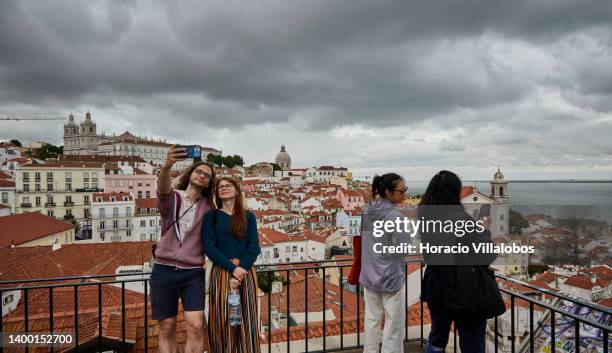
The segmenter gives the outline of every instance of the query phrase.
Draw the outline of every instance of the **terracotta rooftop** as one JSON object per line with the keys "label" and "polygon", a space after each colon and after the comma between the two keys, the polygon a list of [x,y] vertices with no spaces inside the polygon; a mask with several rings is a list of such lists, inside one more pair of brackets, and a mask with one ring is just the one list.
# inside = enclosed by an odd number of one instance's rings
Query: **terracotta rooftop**
{"label": "terracotta rooftop", "polygon": [[73,224],[64,222],[37,212],[24,213],[0,217],[0,248],[8,247],[25,243],[54,234],[71,230],[75,228]]}

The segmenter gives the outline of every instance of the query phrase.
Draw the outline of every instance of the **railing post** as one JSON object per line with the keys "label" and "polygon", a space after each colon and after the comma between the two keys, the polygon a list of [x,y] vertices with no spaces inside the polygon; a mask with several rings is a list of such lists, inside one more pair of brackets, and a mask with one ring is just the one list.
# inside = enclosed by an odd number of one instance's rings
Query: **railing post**
{"label": "railing post", "polygon": [[[144,287],[144,324],[144,351],[148,353],[148,282],[146,279],[143,281]],[[203,288],[206,288],[205,284]],[[206,304],[206,299],[205,301],[205,306]],[[206,277],[204,274],[204,278]]]}
{"label": "railing post", "polygon": [[327,350],[326,349],[326,283],[325,279],[326,275],[326,270],[324,266],[322,268],[323,279],[322,277],[323,283],[323,294],[322,292],[323,298],[322,306],[323,312],[323,351]]}
{"label": "railing post", "polygon": [[78,352],[79,350],[79,345],[78,341],[79,337],[78,330],[79,332],[78,321],[78,284],[73,287],[74,303],[74,315],[75,335],[75,351]]}
{"label": "railing post", "polygon": [[[3,321],[2,319],[4,315],[3,312],[3,302],[1,306],[0,304],[0,332],[3,332]],[[0,300],[3,300],[3,292],[4,291],[0,290]],[[0,353],[3,353],[3,346],[4,345],[0,344]]]}
{"label": "railing post", "polygon": [[[424,307],[423,302],[421,299],[420,302],[420,347],[423,347],[424,337]],[[424,277],[423,272],[423,264],[421,261],[420,266],[420,276],[421,292],[423,288],[423,281]]]}
{"label": "railing post", "polygon": [[498,351],[498,318],[496,315],[494,322],[494,336],[495,338],[494,343],[494,352],[497,353]]}
{"label": "railing post", "polygon": [[102,351],[102,286],[103,285],[99,284],[97,285],[98,289],[98,340],[99,352],[101,353]]}
{"label": "railing post", "polygon": [[551,353],[555,353],[556,349],[556,339],[555,334],[556,336],[555,329],[555,311],[553,310],[551,310]]}
{"label": "railing post", "polygon": [[121,302],[122,310],[121,323],[122,345],[122,352],[125,353],[126,351],[126,343],[125,336],[126,332],[125,325],[126,325],[125,318],[126,313],[125,302],[125,282],[121,282]]}
{"label": "railing post", "polygon": [[515,298],[513,294],[510,294],[511,298],[511,353],[515,353],[515,319],[514,304]]}
{"label": "railing post", "polygon": [[308,353],[308,342],[309,338],[308,323],[308,269],[305,269],[305,297],[304,295],[305,301],[305,349],[306,353]]}
{"label": "railing post", "polygon": [[343,289],[343,271],[344,267],[340,266],[339,265],[340,273],[339,287],[340,289],[340,318],[341,316],[340,325],[340,348],[344,350],[344,310]]}
{"label": "railing post", "polygon": [[268,296],[268,321],[269,325],[268,334],[268,353],[272,353],[272,333],[271,335],[272,327],[271,307],[272,285],[272,271],[268,269],[268,283],[269,287]]}
{"label": "railing post", "polygon": [[[54,331],[54,313],[53,292],[53,287],[49,287],[49,314],[50,312],[49,322],[50,332],[53,333]],[[50,348],[50,353],[54,353],[54,348],[52,344],[49,348]]]}
{"label": "railing post", "polygon": [[287,289],[286,287],[287,293],[287,319],[286,317],[287,325],[287,353],[290,353],[290,272],[288,269],[286,273],[287,283]]}
{"label": "railing post", "polygon": [[534,321],[533,323],[534,317],[534,304],[530,300],[529,305],[529,312],[530,332],[529,340],[530,348],[530,353],[534,353],[534,336],[533,338],[534,332]]}
{"label": "railing post", "polygon": [[575,353],[579,353],[580,351],[580,323],[578,320],[574,319],[574,323],[575,323],[574,327],[575,333]]}
{"label": "railing post", "polygon": [[360,326],[361,328],[360,321],[360,302],[361,294],[360,296],[361,289],[359,284],[356,285],[357,297],[357,345],[360,346],[361,346],[360,341]]}

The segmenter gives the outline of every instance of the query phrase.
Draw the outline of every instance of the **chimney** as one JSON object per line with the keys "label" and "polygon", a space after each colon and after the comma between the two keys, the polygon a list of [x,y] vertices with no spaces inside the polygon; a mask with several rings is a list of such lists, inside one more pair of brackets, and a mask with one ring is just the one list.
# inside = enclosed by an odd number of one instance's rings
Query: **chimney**
{"label": "chimney", "polygon": [[591,274],[591,283],[593,284],[597,283],[596,282],[597,277],[593,274]]}
{"label": "chimney", "polygon": [[61,245],[58,240],[59,239],[54,239],[52,245],[52,251],[56,251],[60,249],[61,249]]}

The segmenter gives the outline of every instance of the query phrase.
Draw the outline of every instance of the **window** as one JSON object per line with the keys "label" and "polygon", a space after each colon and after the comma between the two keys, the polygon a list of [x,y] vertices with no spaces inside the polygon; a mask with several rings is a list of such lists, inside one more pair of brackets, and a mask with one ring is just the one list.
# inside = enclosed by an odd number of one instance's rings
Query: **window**
{"label": "window", "polygon": [[105,218],[105,210],[106,209],[103,208],[99,209],[99,218]]}
{"label": "window", "polygon": [[113,218],[115,218],[119,217],[119,208],[117,207],[113,207]]}
{"label": "window", "polygon": [[288,253],[290,252],[290,246],[286,246],[285,248],[285,252]]}
{"label": "window", "polygon": [[45,201],[49,204],[53,204],[54,203],[53,196],[51,195],[47,195],[47,201]]}
{"label": "window", "polygon": [[46,176],[47,178],[47,182],[53,181],[53,173],[51,172],[47,172]]}
{"label": "window", "polygon": [[499,219],[503,221],[504,219],[504,214],[503,213],[501,214],[500,215]]}
{"label": "window", "polygon": [[66,209],[65,214],[66,217],[73,217],[72,210],[70,209]]}
{"label": "window", "polygon": [[66,172],[65,175],[65,179],[66,183],[68,183],[72,182],[72,176],[71,172]]}
{"label": "window", "polygon": [[131,231],[129,228],[126,232],[126,234],[129,238],[131,235]]}
{"label": "window", "polygon": [[297,252],[297,246],[293,246],[292,249],[293,252]]}
{"label": "window", "polygon": [[47,210],[47,216],[52,217],[54,217],[54,211],[52,210]]}
{"label": "window", "polygon": [[105,229],[105,221],[100,221],[99,224],[99,229]]}
{"label": "window", "polygon": [[23,191],[25,192],[29,192],[29,184],[25,184],[24,182],[23,187]]}
{"label": "window", "polygon": [[83,175],[84,182],[88,183],[89,181],[89,172],[84,172]]}
{"label": "window", "polygon": [[8,202],[8,192],[2,192],[1,201],[3,204],[7,204]]}
{"label": "window", "polygon": [[155,220],[150,220],[150,227],[154,227],[155,225]]}
{"label": "window", "polygon": [[116,180],[111,180],[110,183],[111,187],[114,187],[112,188],[116,187]]}
{"label": "window", "polygon": [[83,185],[84,189],[89,189],[89,183],[84,183]]}
{"label": "window", "polygon": [[35,172],[35,182],[40,182],[41,176],[40,172]]}
{"label": "window", "polygon": [[89,195],[85,195],[84,198],[84,204],[87,205],[91,202],[90,201]]}
{"label": "window", "polygon": [[145,220],[141,220],[140,223],[140,227],[146,227],[146,222]]}
{"label": "window", "polygon": [[115,229],[119,228],[119,221],[117,220],[113,220],[113,229]]}
{"label": "window", "polygon": [[53,183],[47,183],[47,190],[48,192],[52,192],[53,190]]}
{"label": "window", "polygon": [[41,190],[41,188],[40,183],[36,183],[35,186],[35,192],[40,192]]}
{"label": "window", "polygon": [[39,196],[35,197],[35,205],[38,207],[42,206],[41,205],[41,198],[42,197]]}
{"label": "window", "polygon": [[30,202],[29,197],[23,197],[22,199],[22,203],[28,203]]}
{"label": "window", "polygon": [[91,214],[90,216],[90,210],[87,208],[85,208],[84,211],[84,217],[86,218],[90,218]]}
{"label": "window", "polygon": [[127,217],[131,217],[132,216],[132,212],[131,207],[126,207],[126,215]]}
{"label": "window", "polygon": [[23,172],[23,182],[29,182],[29,172]]}
{"label": "window", "polygon": [[138,191],[138,198],[142,198],[142,191]]}

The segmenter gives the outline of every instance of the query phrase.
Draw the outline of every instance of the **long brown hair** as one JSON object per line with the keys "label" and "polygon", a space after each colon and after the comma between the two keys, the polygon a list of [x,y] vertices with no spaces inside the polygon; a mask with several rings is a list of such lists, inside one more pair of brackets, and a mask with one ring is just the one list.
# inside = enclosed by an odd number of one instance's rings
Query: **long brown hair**
{"label": "long brown hair", "polygon": [[190,182],[191,176],[195,169],[201,165],[205,165],[209,167],[212,173],[210,177],[208,186],[202,189],[201,193],[201,197],[204,197],[208,202],[211,209],[215,209],[214,199],[216,182],[216,177],[215,170],[213,165],[206,162],[200,161],[193,164],[181,175],[175,187],[176,190],[186,190]]}
{"label": "long brown hair", "polygon": [[227,176],[223,176],[216,181],[216,186],[215,201],[220,209],[222,206],[222,201],[219,195],[219,185],[221,181],[226,181],[232,184],[235,189],[235,199],[233,211],[231,218],[231,231],[237,239],[242,239],[246,237],[247,226],[246,211],[243,202],[243,197],[240,184],[236,179]]}

